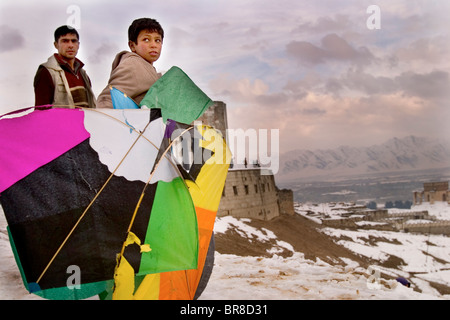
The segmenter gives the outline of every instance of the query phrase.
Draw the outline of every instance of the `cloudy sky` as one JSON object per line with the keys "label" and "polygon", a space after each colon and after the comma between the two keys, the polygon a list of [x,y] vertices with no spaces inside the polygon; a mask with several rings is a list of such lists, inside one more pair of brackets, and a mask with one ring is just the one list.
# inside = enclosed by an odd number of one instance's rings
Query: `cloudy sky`
{"label": "cloudy sky", "polygon": [[[382,143],[391,138],[412,135],[430,137],[449,136],[450,102],[450,0],[315,0],[190,0],[140,1],[92,0],[48,1],[1,0],[0,5],[0,84],[1,90],[0,113],[34,105],[33,80],[37,67],[53,53],[53,31],[62,24],[77,23],[80,34],[81,48],[78,56],[85,64],[97,95],[106,86],[112,61],[117,52],[127,49],[127,29],[134,18],[153,17],[162,24],[165,34],[162,56],[154,65],[159,71],[164,72],[174,65],[179,66],[214,100],[221,100],[227,104],[229,127],[247,129],[279,129],[280,153],[295,149],[334,148],[341,145],[363,146]],[[367,10],[372,5],[379,7],[379,16],[375,11]]]}

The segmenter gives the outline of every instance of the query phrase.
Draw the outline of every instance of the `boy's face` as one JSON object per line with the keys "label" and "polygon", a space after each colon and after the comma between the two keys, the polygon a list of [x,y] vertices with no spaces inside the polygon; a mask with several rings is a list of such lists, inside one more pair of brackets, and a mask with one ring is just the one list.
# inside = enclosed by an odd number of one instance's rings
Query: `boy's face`
{"label": "boy's face", "polygon": [[160,34],[156,32],[147,30],[142,30],[139,34],[137,38],[137,43],[132,42],[134,41],[129,41],[129,46],[131,51],[139,55],[152,65],[160,56],[162,47],[162,42],[163,42],[162,38]]}
{"label": "boy's face", "polygon": [[60,37],[57,42],[54,42],[54,46],[58,51],[59,55],[69,60],[75,59],[76,56],[79,49],[79,41],[76,35],[74,34],[70,34],[70,33]]}

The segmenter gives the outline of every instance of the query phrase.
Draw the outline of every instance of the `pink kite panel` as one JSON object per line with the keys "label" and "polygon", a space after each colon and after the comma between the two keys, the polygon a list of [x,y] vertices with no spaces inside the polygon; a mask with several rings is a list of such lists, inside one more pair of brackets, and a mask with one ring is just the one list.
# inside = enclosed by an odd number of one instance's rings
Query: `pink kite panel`
{"label": "pink kite panel", "polygon": [[84,126],[84,111],[76,109],[58,109],[36,110],[26,115],[13,118],[4,118],[0,120],[0,193],[35,170],[53,160],[91,136]]}

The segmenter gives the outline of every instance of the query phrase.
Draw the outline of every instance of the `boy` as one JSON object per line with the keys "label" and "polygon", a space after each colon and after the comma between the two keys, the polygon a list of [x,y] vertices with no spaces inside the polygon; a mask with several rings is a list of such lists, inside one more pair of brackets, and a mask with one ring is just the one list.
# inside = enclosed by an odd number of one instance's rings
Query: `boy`
{"label": "boy", "polygon": [[58,52],[51,56],[46,63],[41,64],[36,73],[34,80],[35,102],[35,106],[52,104],[56,107],[73,107],[77,106],[95,108],[95,98],[91,87],[91,83],[87,74],[83,68],[84,64],[76,58],[80,44],[78,31],[68,26],[61,26],[54,31],[54,45]]}
{"label": "boy", "polygon": [[156,20],[148,18],[142,18],[133,21],[128,30],[128,44],[131,51],[123,51],[117,54],[113,62],[111,74],[108,84],[98,97],[97,107],[102,108],[113,108],[110,92],[110,87],[113,87],[121,91],[136,102],[138,105],[144,97],[149,89],[162,75],[156,72],[153,63],[160,57],[164,35],[164,31],[160,25]]}

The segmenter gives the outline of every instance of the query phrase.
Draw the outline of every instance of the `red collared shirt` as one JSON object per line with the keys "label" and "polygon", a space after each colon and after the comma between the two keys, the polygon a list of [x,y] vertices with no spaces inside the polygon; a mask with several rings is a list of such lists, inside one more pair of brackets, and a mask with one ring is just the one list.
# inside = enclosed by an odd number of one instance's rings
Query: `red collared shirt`
{"label": "red collared shirt", "polygon": [[[84,107],[88,106],[88,102],[86,86],[80,72],[81,68],[85,65],[78,59],[76,59],[74,65],[74,69],[72,69],[68,62],[63,59],[62,57],[55,53],[54,56],[64,71],[75,105]],[[50,104],[53,104],[54,98],[55,85],[51,75],[47,68],[43,67],[39,67],[34,79],[35,97],[35,106]]]}

